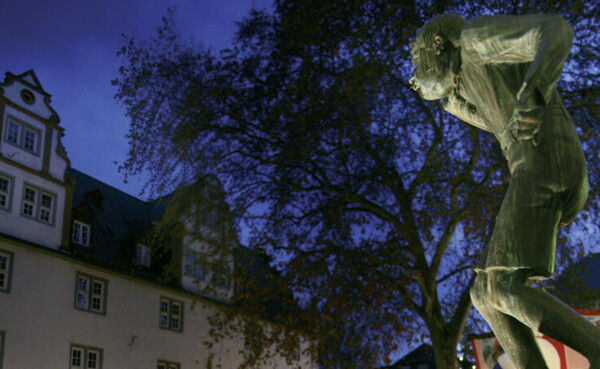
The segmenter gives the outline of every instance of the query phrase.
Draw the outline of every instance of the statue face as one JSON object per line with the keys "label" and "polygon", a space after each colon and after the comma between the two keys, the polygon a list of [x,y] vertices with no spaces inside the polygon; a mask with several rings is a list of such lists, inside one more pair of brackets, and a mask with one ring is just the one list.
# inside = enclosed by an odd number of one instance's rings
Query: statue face
{"label": "statue face", "polygon": [[432,45],[423,45],[423,42],[419,43],[422,46],[411,47],[412,61],[414,73],[409,82],[413,90],[417,91],[422,98],[429,100],[436,100],[448,95],[454,86],[451,68],[451,60],[452,54],[456,50],[452,48],[444,49],[443,40],[437,35]]}

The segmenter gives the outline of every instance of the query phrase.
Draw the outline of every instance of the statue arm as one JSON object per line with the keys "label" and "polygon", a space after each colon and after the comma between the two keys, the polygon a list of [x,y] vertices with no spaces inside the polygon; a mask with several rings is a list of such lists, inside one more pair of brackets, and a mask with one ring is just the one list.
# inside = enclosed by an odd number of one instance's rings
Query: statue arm
{"label": "statue arm", "polygon": [[573,35],[573,29],[562,17],[555,15],[531,15],[527,16],[487,16],[474,18],[467,23],[463,31],[462,38],[463,47],[474,51],[479,57],[483,63],[530,63],[517,98],[524,97],[523,103],[536,104],[545,104],[550,100],[554,86],[560,76],[571,46]]}
{"label": "statue arm", "polygon": [[520,88],[515,97],[516,101],[509,126],[511,131],[516,138],[524,140],[533,138],[539,130],[542,120],[544,106],[551,98],[554,86],[561,74],[572,43],[573,29],[562,17],[554,15],[530,15],[528,16],[490,16],[473,18],[464,28],[461,38],[461,45],[466,52],[477,57],[482,64],[495,63],[529,63]]}
{"label": "statue arm", "polygon": [[484,130],[489,131],[488,125],[482,116],[480,115],[475,106],[466,101],[463,97],[454,90],[450,94],[442,99],[443,109],[463,121],[469,124]]}

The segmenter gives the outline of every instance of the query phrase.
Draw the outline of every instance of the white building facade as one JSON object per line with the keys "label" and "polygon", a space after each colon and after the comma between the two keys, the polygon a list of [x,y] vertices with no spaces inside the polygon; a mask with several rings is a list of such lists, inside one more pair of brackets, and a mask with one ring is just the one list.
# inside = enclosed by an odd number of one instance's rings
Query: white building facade
{"label": "white building facade", "polygon": [[[80,172],[72,170],[60,139],[63,134],[57,114],[50,106],[50,95],[44,91],[32,70],[20,75],[7,74],[4,83],[0,84],[0,369],[41,368],[95,369],[104,368],[147,368],[170,369],[206,368],[209,362],[213,368],[234,369],[242,365],[250,337],[241,335],[223,340],[211,346],[209,317],[223,306],[233,289],[232,283],[225,281],[221,286],[225,292],[213,299],[197,289],[198,283],[189,276],[206,276],[197,265],[201,248],[192,246],[168,256],[161,255],[143,238],[162,211],[157,205],[134,198]],[[262,368],[309,368],[316,367],[302,345],[294,359],[289,355],[276,355]],[[168,282],[156,277],[166,264],[178,265],[178,271]]]}

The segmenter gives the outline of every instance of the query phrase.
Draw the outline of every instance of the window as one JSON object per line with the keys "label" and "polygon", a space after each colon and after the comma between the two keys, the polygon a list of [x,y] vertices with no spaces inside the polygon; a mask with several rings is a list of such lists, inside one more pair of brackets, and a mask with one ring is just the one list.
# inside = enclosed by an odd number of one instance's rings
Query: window
{"label": "window", "polygon": [[215,276],[215,285],[220,288],[225,289],[229,289],[230,287],[229,268],[226,266],[221,266],[220,269],[219,267]]}
{"label": "window", "polygon": [[290,344],[285,350],[284,354],[288,363],[290,363],[294,361],[298,361],[300,358],[300,339],[296,338],[291,339],[293,340]]}
{"label": "window", "polygon": [[178,363],[170,362],[162,360],[158,360],[157,363],[157,369],[180,369],[180,364]]}
{"label": "window", "polygon": [[55,195],[31,185],[25,185],[23,194],[22,215],[33,218],[45,223],[52,224],[54,219],[55,199]]}
{"label": "window", "polygon": [[71,369],[100,369],[102,366],[102,349],[96,348],[80,345],[71,345],[70,366]]}
{"label": "window", "polygon": [[37,132],[32,129],[26,126],[24,135],[23,148],[28,151],[34,152],[36,147],[37,136]]}
{"label": "window", "polygon": [[37,190],[33,188],[29,187],[25,187],[23,202],[23,214],[24,214],[31,217],[34,217],[37,198]]}
{"label": "window", "polygon": [[36,154],[38,153],[40,132],[39,130],[20,121],[11,117],[10,116],[7,120],[6,136],[5,141],[11,144],[19,147],[31,153]]}
{"label": "window", "polygon": [[40,206],[39,219],[43,221],[43,222],[50,223],[51,221],[51,217],[53,206],[54,198],[53,196],[46,193],[42,193],[41,196],[41,202]]}
{"label": "window", "polygon": [[22,89],[20,93],[22,100],[29,105],[31,105],[35,103],[35,96],[31,91],[26,89]]}
{"label": "window", "polygon": [[10,292],[10,284],[12,268],[13,253],[8,251],[2,250],[0,248],[0,292]]}
{"label": "window", "polygon": [[150,266],[150,248],[147,246],[140,244],[137,245],[136,254],[136,263],[143,266],[148,267]]}
{"label": "window", "polygon": [[83,246],[89,246],[90,236],[90,227],[89,225],[76,220],[75,219],[73,223],[72,236],[72,240],[73,242]]}
{"label": "window", "polygon": [[11,143],[15,145],[19,145],[20,135],[21,125],[11,120],[8,120],[7,131],[6,141]]}
{"label": "window", "polygon": [[194,277],[199,280],[205,280],[205,274],[204,269],[202,263],[202,258],[200,253],[192,250],[187,250],[185,255],[184,262],[184,274],[187,276]]}
{"label": "window", "polygon": [[0,174],[0,209],[8,210],[10,209],[11,189],[11,185],[12,181],[11,178]]}
{"label": "window", "polygon": [[75,308],[101,314],[105,314],[107,282],[106,280],[81,273],[77,273],[76,281]]}
{"label": "window", "polygon": [[183,319],[183,303],[178,301],[163,297],[161,297],[160,302],[159,324],[160,328],[162,328],[180,332],[182,331]]}
{"label": "window", "polygon": [[5,333],[4,331],[0,331],[0,369],[3,368],[3,363],[4,349]]}

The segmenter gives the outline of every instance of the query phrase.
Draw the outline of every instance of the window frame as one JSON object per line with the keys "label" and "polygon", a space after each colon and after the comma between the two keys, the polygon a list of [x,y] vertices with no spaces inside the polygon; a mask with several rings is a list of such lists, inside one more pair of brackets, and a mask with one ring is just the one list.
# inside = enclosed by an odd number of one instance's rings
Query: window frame
{"label": "window frame", "polygon": [[4,353],[5,342],[6,338],[6,332],[4,331],[0,331],[0,369],[4,368],[3,367]]}
{"label": "window frame", "polygon": [[[72,343],[70,346],[69,357],[69,369],[102,369],[103,361],[103,349],[96,347]],[[73,354],[75,350],[83,353],[84,354],[78,358],[80,362],[78,366],[73,366]],[[92,352],[97,353],[96,363],[95,367],[89,367],[90,359],[89,354]]]}
{"label": "window frame", "polygon": [[180,369],[180,364],[175,362],[159,359],[157,361],[157,369]]}
{"label": "window frame", "polygon": [[[108,281],[109,280],[81,272],[77,272],[75,280],[74,309],[84,311],[100,315],[106,315],[106,311],[108,292]],[[101,309],[94,309],[94,298],[98,298],[98,294],[94,292],[95,283],[99,283],[102,284],[102,293],[99,295],[101,299]],[[81,291],[79,283],[80,279],[87,279],[87,288]],[[79,304],[78,298],[80,295],[85,296],[85,306]]]}
{"label": "window frame", "polygon": [[[136,264],[145,267],[149,268],[151,264],[151,249],[149,246],[139,243],[136,246]],[[142,251],[142,253],[139,252]]]}
{"label": "window frame", "polygon": [[299,337],[295,337],[291,339],[294,339],[293,346],[291,345],[285,349],[284,354],[285,357],[288,364],[291,364],[300,360],[301,352],[301,344],[300,339]]}
{"label": "window frame", "polygon": [[[168,330],[176,332],[181,333],[183,332],[184,310],[184,302],[167,297],[161,296],[159,302],[159,315],[158,324],[160,329]],[[173,318],[176,316],[179,320],[179,327],[173,327]],[[173,314],[173,306],[175,305],[179,306],[179,314]],[[164,311],[162,307],[163,303],[167,303],[167,311]],[[166,325],[162,323],[162,317],[166,317]]]}
{"label": "window frame", "polygon": [[[183,274],[189,277],[194,278],[199,281],[205,281],[207,276],[205,266],[200,252],[190,249],[186,249],[184,257],[184,263]],[[188,261],[188,255],[192,259]]]}
{"label": "window frame", "polygon": [[10,293],[12,282],[12,273],[14,261],[14,253],[8,250],[0,249],[0,255],[6,256],[8,260],[5,265],[8,269],[4,273],[4,286],[0,286],[0,292]]}
{"label": "window frame", "polygon": [[214,281],[214,285],[218,288],[222,290],[230,290],[232,286],[231,285],[231,271],[228,265],[223,265],[218,268],[213,275]]}
{"label": "window frame", "polygon": [[[26,182],[23,185],[22,197],[20,210],[21,216],[31,219],[50,226],[54,226],[57,208],[57,194]],[[45,195],[51,199],[51,203],[50,207],[43,205]],[[28,199],[27,190],[34,191],[34,200]],[[25,210],[25,205],[30,205],[32,214],[28,214]],[[43,220],[43,212],[47,210],[49,220]]]}
{"label": "window frame", "polygon": [[[40,156],[40,149],[42,138],[42,130],[11,115],[7,115],[6,120],[6,128],[4,134],[4,141],[11,145],[19,148],[28,153],[36,156]],[[30,149],[27,143],[28,138],[26,132],[31,132],[35,135],[34,140],[33,147]],[[15,134],[10,133],[11,125],[18,128],[16,142],[11,139]]]}
{"label": "window frame", "polygon": [[[91,225],[75,219],[73,222],[71,233],[71,241],[76,244],[82,246],[89,247],[91,238]],[[83,229],[87,229],[87,240],[82,240],[83,236]],[[75,232],[77,224],[79,227],[79,231],[76,236]]]}
{"label": "window frame", "polygon": [[5,180],[7,183],[7,190],[5,191],[0,190],[0,196],[5,196],[5,201],[6,203],[3,207],[0,203],[0,210],[4,210],[10,212],[11,212],[14,186],[14,177],[6,174],[2,172],[0,172],[0,178],[1,180]]}

